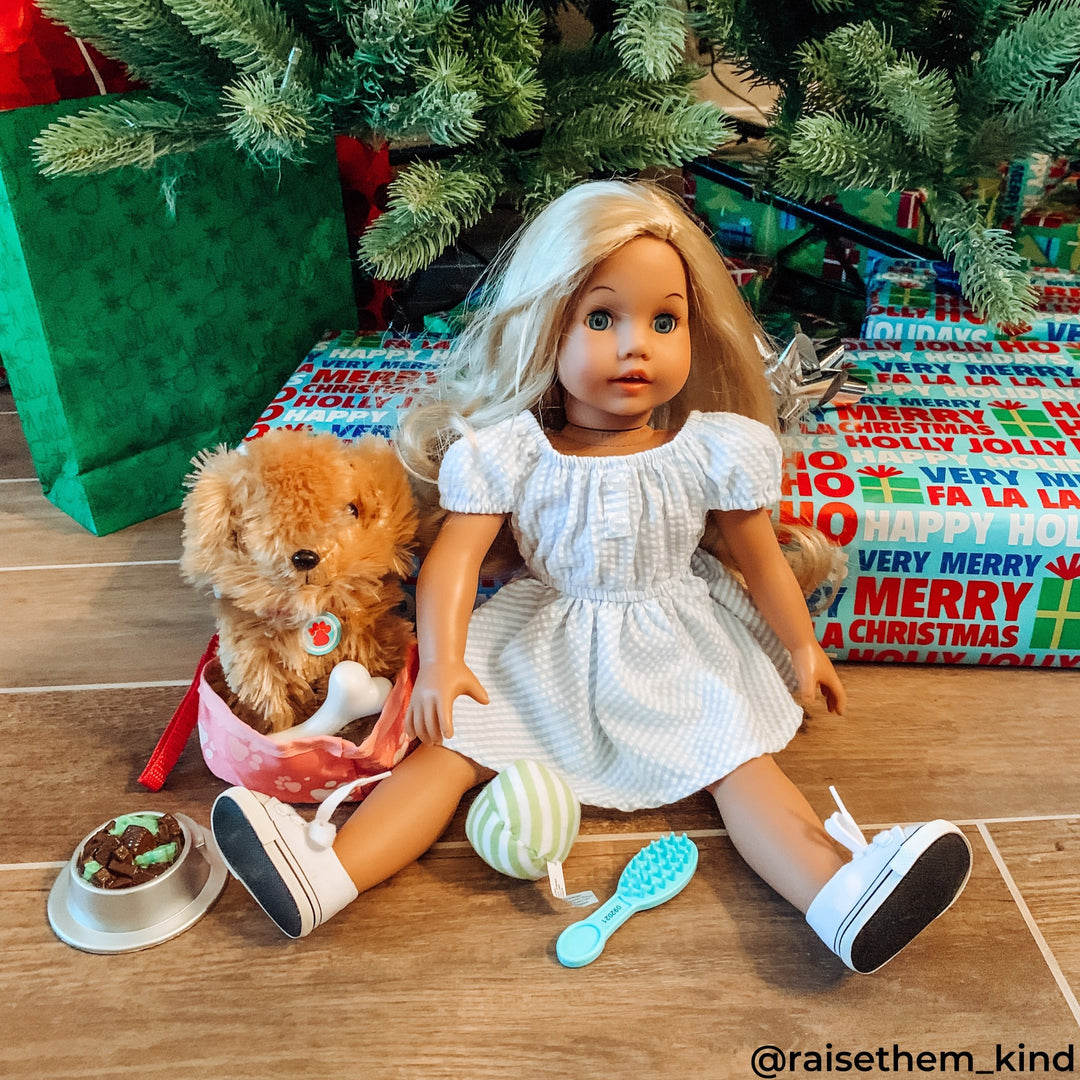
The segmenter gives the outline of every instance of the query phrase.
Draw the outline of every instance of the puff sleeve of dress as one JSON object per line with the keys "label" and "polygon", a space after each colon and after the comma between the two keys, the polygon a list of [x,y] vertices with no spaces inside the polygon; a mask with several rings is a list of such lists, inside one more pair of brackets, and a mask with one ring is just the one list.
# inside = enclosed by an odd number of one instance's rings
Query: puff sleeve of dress
{"label": "puff sleeve of dress", "polygon": [[719,510],[753,510],[773,505],[779,498],[782,460],[782,452],[776,436],[766,425],[738,414],[726,413],[702,413],[696,449],[697,464],[702,471],[702,482],[709,508]]}
{"label": "puff sleeve of dress", "polygon": [[447,449],[440,467],[438,482],[441,506],[452,513],[503,514],[512,512],[517,506],[519,484],[528,466],[528,455],[521,431],[521,417],[515,417],[461,437]]}

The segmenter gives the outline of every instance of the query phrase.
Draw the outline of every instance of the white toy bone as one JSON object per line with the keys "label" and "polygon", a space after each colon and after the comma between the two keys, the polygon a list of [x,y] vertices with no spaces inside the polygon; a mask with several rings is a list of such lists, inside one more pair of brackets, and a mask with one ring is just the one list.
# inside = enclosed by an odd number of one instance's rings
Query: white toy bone
{"label": "white toy bone", "polygon": [[326,699],[317,711],[303,723],[279,732],[271,733],[267,736],[277,742],[288,742],[298,738],[322,735],[333,735],[353,720],[379,712],[387,699],[392,685],[389,679],[380,677],[372,678],[367,669],[357,662],[346,660],[337,664],[329,675]]}

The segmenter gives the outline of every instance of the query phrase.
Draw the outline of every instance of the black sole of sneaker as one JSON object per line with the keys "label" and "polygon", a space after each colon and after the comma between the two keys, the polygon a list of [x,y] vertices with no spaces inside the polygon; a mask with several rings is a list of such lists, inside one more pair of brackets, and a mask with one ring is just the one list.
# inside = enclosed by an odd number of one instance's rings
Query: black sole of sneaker
{"label": "black sole of sneaker", "polygon": [[949,832],[931,843],[880,906],[859,930],[851,946],[851,966],[857,972],[867,974],[878,969],[900,951],[952,904],[965,882],[971,867],[971,851],[964,836]]}
{"label": "black sole of sneaker", "polygon": [[266,913],[288,937],[299,938],[302,930],[301,916],[297,905],[280,873],[264,849],[263,843],[237,804],[229,798],[220,798],[214,803],[211,814],[211,824],[215,840],[228,867]]}

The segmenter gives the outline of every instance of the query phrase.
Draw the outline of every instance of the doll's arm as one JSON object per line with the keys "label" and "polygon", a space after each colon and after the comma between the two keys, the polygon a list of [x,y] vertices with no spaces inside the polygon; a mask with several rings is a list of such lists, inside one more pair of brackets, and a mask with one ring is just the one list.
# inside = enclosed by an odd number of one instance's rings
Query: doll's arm
{"label": "doll's arm", "polygon": [[843,713],[846,702],[846,695],[832,664],[817,642],[804,596],[779,545],[767,509],[749,511],[736,510],[716,513],[715,518],[729,550],[743,577],[754,603],[790,653],[799,685],[800,699],[805,706],[813,703],[820,685],[830,711]]}
{"label": "doll's arm", "polygon": [[452,708],[455,698],[464,693],[485,705],[488,699],[484,688],[463,660],[470,616],[474,606],[481,563],[499,531],[505,514],[449,514],[421,567],[416,590],[416,611],[419,669],[405,721],[406,734],[437,745],[453,734]]}

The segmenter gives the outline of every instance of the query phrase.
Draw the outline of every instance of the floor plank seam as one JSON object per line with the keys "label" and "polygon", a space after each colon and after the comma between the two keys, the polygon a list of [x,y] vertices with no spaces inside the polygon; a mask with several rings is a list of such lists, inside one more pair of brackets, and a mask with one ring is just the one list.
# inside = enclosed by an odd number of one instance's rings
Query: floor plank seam
{"label": "floor plank seam", "polygon": [[48,686],[14,687],[0,687],[0,695],[26,695],[67,692],[156,689],[161,688],[188,688],[191,684],[191,678],[184,679],[137,682],[126,682],[91,684],[64,684]]}
{"label": "floor plank seam", "polygon": [[[670,830],[654,830],[627,832],[592,832],[578,836],[575,845],[603,843],[615,841],[622,843],[648,843]],[[985,826],[991,824],[1034,823],[1061,820],[1060,815],[1048,815],[1044,817],[1036,816],[1013,819],[1001,818],[958,821],[957,824],[976,828],[987,844],[995,863],[1005,876],[1006,871],[1002,870],[1003,864],[995,846],[989,841]],[[724,827],[681,830],[691,839],[726,838],[729,834]],[[429,853],[470,849],[472,845],[468,840],[438,841],[428,849]],[[0,863],[0,872],[20,869],[47,868],[66,865],[64,863]],[[866,831],[880,831],[892,827],[884,824],[869,824],[865,826]]]}
{"label": "floor plank seam", "polygon": [[984,823],[977,825],[981,837],[1025,922],[1032,937],[1043,956],[1045,962],[1077,1024],[1080,1028],[1080,1005],[1059,964],[1028,906],[1005,861]]}
{"label": "floor plank seam", "polygon": [[7,572],[35,572],[79,569],[79,570],[136,566],[179,565],[180,559],[156,559],[154,560],[127,560],[56,564],[26,565],[0,566],[0,573]]}

